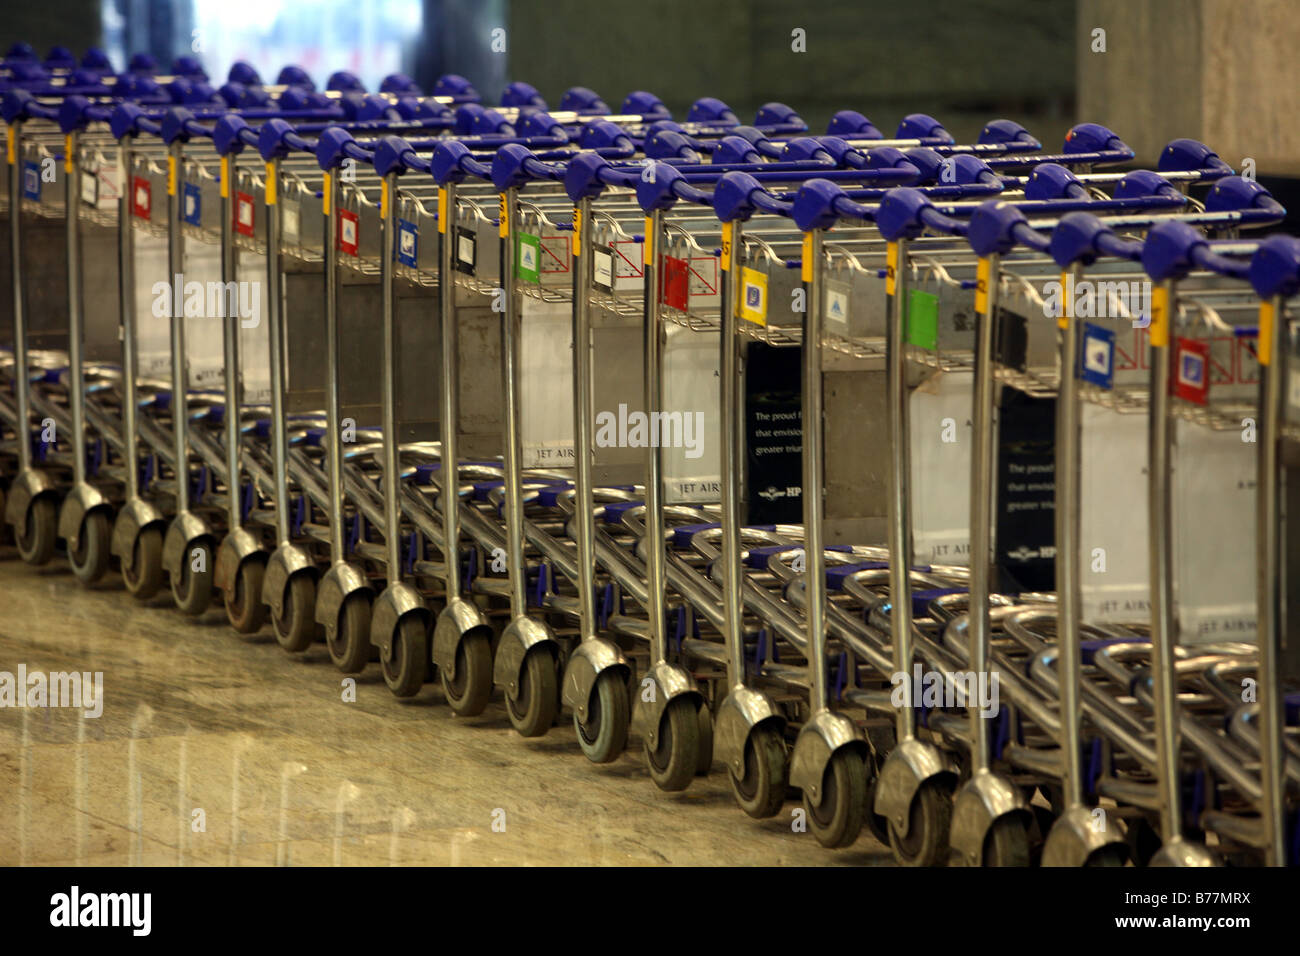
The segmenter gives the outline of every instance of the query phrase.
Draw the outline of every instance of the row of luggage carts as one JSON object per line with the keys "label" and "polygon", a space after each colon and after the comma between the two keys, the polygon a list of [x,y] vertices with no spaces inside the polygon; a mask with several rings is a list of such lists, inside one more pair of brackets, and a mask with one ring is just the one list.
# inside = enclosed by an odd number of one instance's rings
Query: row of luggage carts
{"label": "row of luggage carts", "polygon": [[[1171,141],[1153,170],[1112,171],[1135,157],[1110,129],[1083,122],[1053,151],[1016,123],[996,119],[963,145],[929,115],[907,115],[891,138],[848,108],[816,135],[790,106],[767,103],[747,125],[722,101],[702,97],[679,122],[652,93],[631,92],[616,113],[591,89],[571,88],[554,111],[528,83],[512,83],[493,108],[460,76],[443,76],[429,95],[395,74],[375,94],[341,71],[321,90],[297,67],[268,84],[241,62],[219,88],[187,57],[164,76],[147,56],[117,75],[103,56],[56,49],[43,62],[19,45],[0,66],[7,151],[3,425],[4,518],[24,562],[64,561],[87,587],[116,574],[137,602],[169,592],[188,616],[220,604],[240,635],[270,629],[286,652],[325,650],[345,675],[375,667],[398,698],[436,684],[456,715],[480,715],[498,693],[520,736],[555,733],[565,711],[589,761],[618,760],[635,734],[654,785],[675,792],[718,770],[749,817],[785,815],[828,848],[850,847],[866,829],[912,865],[1283,864],[1300,860],[1300,651],[1288,629],[1287,466],[1295,457],[1300,395],[1290,376],[1300,240],[1263,231],[1284,219],[1282,206],[1198,141]],[[772,487],[760,459],[765,452],[798,460],[798,482]],[[799,381],[783,405],[761,387],[783,367]],[[796,510],[766,524],[754,516],[778,499]]]}

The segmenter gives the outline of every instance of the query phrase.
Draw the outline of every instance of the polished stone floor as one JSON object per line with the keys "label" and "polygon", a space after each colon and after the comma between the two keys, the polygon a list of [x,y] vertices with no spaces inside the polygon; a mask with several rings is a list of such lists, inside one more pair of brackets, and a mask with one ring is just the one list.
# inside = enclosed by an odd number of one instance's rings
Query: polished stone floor
{"label": "polished stone floor", "polygon": [[0,864],[58,865],[571,865],[888,865],[889,852],[866,833],[850,850],[826,851],[809,834],[791,832],[790,801],[780,817],[754,822],[736,808],[720,766],[679,795],[659,792],[644,770],[638,744],[610,766],[595,767],[582,758],[567,720],[538,741],[517,737],[498,701],[479,719],[454,718],[433,685],[407,703],[394,699],[373,666],[357,680],[355,702],[344,702],[341,678],[321,649],[294,660],[269,635],[240,639],[216,608],[196,621],[181,617],[164,594],[152,606],[136,606],[114,581],[87,592],[57,560],[46,570],[29,569],[8,552],[0,552],[0,672],[102,671],[103,715],[85,719],[80,709],[0,707]]}

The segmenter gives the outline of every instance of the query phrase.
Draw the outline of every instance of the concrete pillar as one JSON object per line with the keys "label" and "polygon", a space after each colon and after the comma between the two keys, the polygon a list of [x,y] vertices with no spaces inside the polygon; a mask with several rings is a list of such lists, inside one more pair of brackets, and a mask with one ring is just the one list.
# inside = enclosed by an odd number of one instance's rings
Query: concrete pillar
{"label": "concrete pillar", "polygon": [[[1300,6],[1290,0],[1078,0],[1077,65],[1079,120],[1107,124],[1135,149],[1141,162],[1153,163],[1166,141],[1179,136],[1204,140],[1238,171],[1252,158],[1258,175],[1300,175],[1300,70],[1295,52],[1300,48]],[[1094,50],[1101,38],[1096,30],[1104,30],[1105,51]]]}

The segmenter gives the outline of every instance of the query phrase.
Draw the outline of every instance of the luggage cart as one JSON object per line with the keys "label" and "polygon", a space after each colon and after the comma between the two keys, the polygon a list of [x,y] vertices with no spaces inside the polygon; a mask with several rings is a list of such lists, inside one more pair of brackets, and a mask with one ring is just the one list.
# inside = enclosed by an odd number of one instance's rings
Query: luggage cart
{"label": "luggage cart", "polygon": [[[13,315],[15,437],[18,448],[18,471],[6,490],[5,521],[13,527],[14,540],[24,561],[36,567],[50,562],[57,541],[59,484],[48,470],[33,460],[33,441],[30,433],[33,389],[29,369],[29,322],[34,318],[45,327],[47,305],[39,300],[29,303],[24,294],[23,212],[29,199],[35,203],[38,217],[41,213],[41,171],[44,158],[53,163],[54,130],[47,128],[44,136],[37,135],[44,124],[38,120],[29,145],[25,140],[29,101],[10,94],[5,97],[9,198],[9,225]],[[44,206],[46,216],[68,215],[51,202]],[[67,295],[66,278],[61,290],[50,289],[50,296]]]}
{"label": "luggage cart", "polygon": [[[1077,740],[1077,688],[1074,692],[1075,703],[1070,703],[1070,697],[1065,691],[1078,685],[1077,666],[1075,675],[1070,675],[1069,661],[1075,659],[1077,654],[1077,612],[1070,607],[1077,602],[1077,597],[1068,597],[1072,588],[1077,593],[1077,571],[1071,567],[1072,562],[1066,559],[1058,564],[1058,577],[1062,582],[1058,587],[1058,591],[1068,596],[1060,600],[1061,627],[1064,633],[1062,655],[1067,661],[1062,692],[1063,696],[1062,707],[1068,717],[1062,740]],[[1056,509],[1058,524],[1072,514],[1076,523],[1078,513],[1077,500],[1071,501],[1077,494],[1076,486],[1077,478],[1072,480],[1071,475],[1077,474],[1077,465],[1069,463],[1070,457],[1078,454],[1077,439],[1059,438],[1058,457],[1066,456],[1058,474],[1057,493],[1058,500]],[[1080,846],[1079,851],[1070,855],[1076,863],[1100,849],[1104,858],[1110,849],[1106,844],[1115,844],[1115,840],[1102,840],[1100,845],[1095,834],[1100,831],[1088,821],[1076,821],[1071,825],[1062,824],[1053,834],[1072,832]],[[1077,427],[1069,423],[1076,413],[1069,412],[1075,401],[1069,397],[1073,389],[1073,376],[1062,379],[1060,414],[1064,423],[1060,430],[1061,437],[1077,433]],[[1005,243],[1023,224],[1023,219],[1019,220],[1005,207],[1000,207],[1004,215],[1002,225],[979,228],[980,236],[1001,235]],[[1067,526],[1063,531],[1058,527],[1058,556],[1064,548],[1072,555],[1077,552],[1077,533]],[[1066,788],[1078,790],[1081,773],[1076,759],[1074,767],[1065,767]],[[1072,369],[1075,365],[1074,356],[1063,353],[1059,367]],[[1045,854],[1045,860],[1058,861],[1062,851],[1054,847]],[[1077,747],[1068,748],[1063,744],[1062,751],[1068,754],[1077,754]],[[1063,336],[1063,348],[1071,348],[1071,337]],[[976,236],[977,226],[972,220],[972,236]],[[1210,215],[1203,218],[1212,222],[1216,216]],[[1072,727],[1069,723],[1071,714],[1075,714]],[[1023,267],[1017,265],[1016,269],[1023,275]],[[1080,816],[1088,816],[1087,812],[1081,809]],[[1264,213],[1265,220],[1272,214]],[[1069,216],[1064,224],[1069,227]],[[1035,244],[1036,249],[1046,244]],[[1057,246],[1053,239],[1053,250]],[[1075,644],[1070,643],[1072,636]],[[1225,180],[1225,185],[1232,184]]]}

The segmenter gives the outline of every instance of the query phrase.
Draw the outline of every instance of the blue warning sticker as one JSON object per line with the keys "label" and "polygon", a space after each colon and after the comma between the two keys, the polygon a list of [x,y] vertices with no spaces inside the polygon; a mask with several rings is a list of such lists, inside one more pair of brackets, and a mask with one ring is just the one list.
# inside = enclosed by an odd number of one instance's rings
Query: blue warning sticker
{"label": "blue warning sticker", "polygon": [[35,162],[27,161],[24,165],[23,192],[26,199],[39,202],[41,190],[41,173],[39,165]]}
{"label": "blue warning sticker", "polygon": [[1115,331],[1086,322],[1083,326],[1083,335],[1078,376],[1081,380],[1109,390],[1113,384],[1115,343]]}
{"label": "blue warning sticker", "polygon": [[197,226],[201,225],[201,194],[199,184],[185,183],[183,188],[182,207],[182,215],[185,222],[191,225]]}
{"label": "blue warning sticker", "polygon": [[397,234],[396,257],[399,263],[411,268],[417,268],[418,248],[418,229],[414,223],[398,218],[397,223]]}

